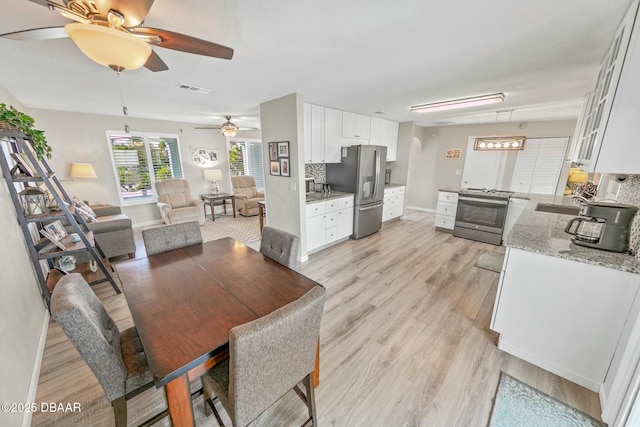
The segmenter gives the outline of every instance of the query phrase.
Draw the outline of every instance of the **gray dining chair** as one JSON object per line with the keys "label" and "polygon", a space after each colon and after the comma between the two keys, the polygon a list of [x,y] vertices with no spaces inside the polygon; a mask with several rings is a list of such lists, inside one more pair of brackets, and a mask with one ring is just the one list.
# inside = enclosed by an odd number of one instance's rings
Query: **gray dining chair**
{"label": "gray dining chair", "polygon": [[[84,278],[78,273],[65,275],[57,282],[51,297],[51,314],[90,368],[101,385],[114,410],[115,424],[118,427],[127,425],[127,400],[141,393],[154,385],[153,377],[145,354],[135,327],[120,331]],[[143,425],[153,424],[166,416],[169,412],[166,410],[146,421]]]}
{"label": "gray dining chair", "polygon": [[260,247],[260,252],[264,255],[283,265],[290,267],[295,265],[299,244],[299,238],[291,233],[271,227],[265,226],[262,231]]}
{"label": "gray dining chair", "polygon": [[203,243],[199,222],[187,222],[183,223],[174,224],[148,229],[142,231],[143,242],[148,256],[184,247]]}
{"label": "gray dining chair", "polygon": [[[229,416],[234,427],[246,426],[271,406],[289,390],[294,389],[298,395],[307,405],[309,417],[303,425],[317,426],[317,421],[313,381],[313,373],[326,291],[323,286],[316,286],[300,298],[263,317],[231,329],[229,341],[229,359],[211,369],[204,377],[205,396],[220,425],[224,426],[213,402],[219,399]],[[297,385],[302,381],[306,389],[306,395]]]}

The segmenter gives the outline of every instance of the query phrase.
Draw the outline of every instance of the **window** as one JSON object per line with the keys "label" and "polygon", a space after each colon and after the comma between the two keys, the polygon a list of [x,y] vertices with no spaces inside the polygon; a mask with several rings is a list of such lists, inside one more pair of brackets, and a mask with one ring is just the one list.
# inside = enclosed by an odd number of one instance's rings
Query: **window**
{"label": "window", "polygon": [[256,187],[259,189],[264,189],[264,179],[262,153],[262,142],[253,140],[230,140],[227,144],[231,176],[235,176],[252,175],[256,180]]}
{"label": "window", "polygon": [[123,204],[137,204],[153,202],[157,200],[153,184],[157,181],[174,178],[183,178],[178,140],[177,135],[150,134],[133,132],[125,133],[112,131],[107,133],[117,184],[120,190],[120,199]]}

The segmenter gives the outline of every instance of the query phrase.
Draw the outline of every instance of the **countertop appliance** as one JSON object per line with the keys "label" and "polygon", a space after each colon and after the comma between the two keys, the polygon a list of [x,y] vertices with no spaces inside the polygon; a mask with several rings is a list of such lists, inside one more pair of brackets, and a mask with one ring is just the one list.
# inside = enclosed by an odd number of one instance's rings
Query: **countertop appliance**
{"label": "countertop appliance", "polygon": [[315,191],[315,179],[316,178],[307,176],[306,178],[305,176],[305,191],[306,195],[310,195],[314,193]]}
{"label": "countertop appliance", "polygon": [[453,231],[453,235],[455,236],[497,245],[501,245],[505,221],[510,197],[513,192],[509,191],[501,191],[493,189],[482,189],[471,188],[459,191],[458,203]]}
{"label": "countertop appliance", "polygon": [[348,147],[342,147],[341,163],[330,163],[326,165],[327,173],[327,183],[331,185],[331,189],[355,194],[354,213],[354,228],[353,239],[360,239],[376,232],[381,228],[384,191],[384,179],[387,147],[372,145],[356,145]]}
{"label": "countertop appliance", "polygon": [[629,248],[629,238],[632,222],[638,210],[637,206],[603,202],[591,202],[583,205],[580,210],[581,217],[571,219],[565,228],[565,232],[574,236],[571,241],[578,245],[615,252],[626,252]]}

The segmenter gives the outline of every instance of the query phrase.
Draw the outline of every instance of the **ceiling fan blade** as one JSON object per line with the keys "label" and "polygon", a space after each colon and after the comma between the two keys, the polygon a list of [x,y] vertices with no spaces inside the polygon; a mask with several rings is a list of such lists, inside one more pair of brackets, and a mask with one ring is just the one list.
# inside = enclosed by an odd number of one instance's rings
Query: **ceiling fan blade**
{"label": "ceiling fan blade", "polygon": [[218,130],[222,127],[220,126],[197,126],[193,129],[202,129],[206,130],[213,129]]}
{"label": "ceiling fan blade", "polygon": [[66,32],[64,27],[42,27],[44,28],[39,28],[14,32],[3,34],[0,35],[2,37],[17,40],[27,41],[36,40],[41,40],[63,38],[67,38],[68,34]]}
{"label": "ceiling fan blade", "polygon": [[110,10],[115,10],[124,16],[124,22],[121,26],[128,27],[134,27],[140,25],[144,20],[153,4],[154,0],[94,0],[96,7],[102,16],[106,16]]}
{"label": "ceiling fan blade", "polygon": [[165,63],[157,54],[157,53],[152,50],[152,51],[144,66],[151,71],[156,72],[168,70],[168,66]]}
{"label": "ceiling fan blade", "polygon": [[196,38],[182,34],[161,29],[145,27],[135,27],[128,30],[135,35],[141,35],[160,38],[158,40],[150,40],[149,43],[162,47],[179,51],[224,59],[232,59],[234,50],[228,47],[215,43]]}

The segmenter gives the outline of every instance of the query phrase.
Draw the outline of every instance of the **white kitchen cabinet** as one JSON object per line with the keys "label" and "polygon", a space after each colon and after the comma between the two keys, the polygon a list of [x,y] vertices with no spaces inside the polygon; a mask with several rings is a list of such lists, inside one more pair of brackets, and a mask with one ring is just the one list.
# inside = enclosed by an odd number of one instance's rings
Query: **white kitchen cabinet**
{"label": "white kitchen cabinet", "polygon": [[342,111],[305,103],[303,107],[304,117],[305,153],[305,163],[339,163],[341,160],[341,141]]}
{"label": "white kitchen cabinet", "polygon": [[438,196],[438,200],[436,212],[436,229],[453,230],[454,226],[458,200],[458,193],[439,191]]}
{"label": "white kitchen cabinet", "polygon": [[324,108],[324,163],[341,163],[341,150],[342,112],[343,111],[330,108]]}
{"label": "white kitchen cabinet", "polygon": [[372,117],[371,120],[371,127],[369,143],[371,145],[379,145],[387,147],[387,152],[386,161],[395,161],[397,156],[397,149],[398,137],[399,123],[394,121]]}
{"label": "white kitchen cabinet", "polygon": [[371,117],[369,116],[343,111],[342,116],[342,137],[363,140],[367,142],[359,142],[362,143],[367,144],[370,136],[371,121]]}
{"label": "white kitchen cabinet", "polygon": [[640,155],[640,147],[635,141],[640,131],[640,102],[640,82],[637,77],[640,73],[640,20],[635,19],[638,12],[638,0],[632,3],[617,31],[613,42],[602,63],[594,90],[585,102],[583,116],[578,121],[576,129],[575,154],[572,160],[580,164],[582,168],[591,172],[618,173],[640,173],[640,164],[637,160]]}
{"label": "white kitchen cabinet", "polygon": [[604,380],[640,283],[639,275],[512,248],[507,248],[506,258],[501,275],[490,327],[500,334],[498,347],[504,351],[594,391],[598,391]]}
{"label": "white kitchen cabinet", "polygon": [[530,200],[525,199],[511,198],[509,201],[503,232],[503,241],[509,233],[520,216],[524,211]]}
{"label": "white kitchen cabinet", "polygon": [[324,163],[324,153],[325,147],[324,140],[325,136],[324,129],[324,115],[325,111],[324,107],[310,104],[303,104],[304,119],[305,149],[305,163]]}
{"label": "white kitchen cabinet", "polygon": [[354,196],[346,196],[344,197],[308,204],[306,206],[307,252],[313,251],[350,236],[353,232],[353,220]]}
{"label": "white kitchen cabinet", "polygon": [[382,219],[383,222],[403,216],[404,203],[405,187],[403,186],[398,186],[396,187],[387,187],[384,191],[384,199]]}

